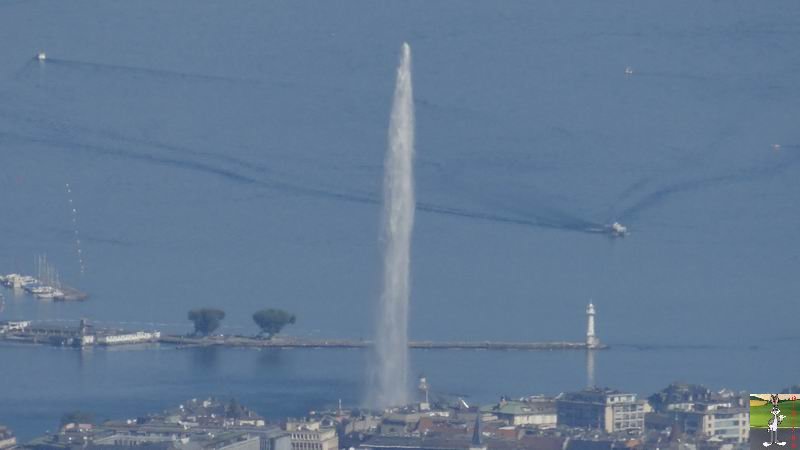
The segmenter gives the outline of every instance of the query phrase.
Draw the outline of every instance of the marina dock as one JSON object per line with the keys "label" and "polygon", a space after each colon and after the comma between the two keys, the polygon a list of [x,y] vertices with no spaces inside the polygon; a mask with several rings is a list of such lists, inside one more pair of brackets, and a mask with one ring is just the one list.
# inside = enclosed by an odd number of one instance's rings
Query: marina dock
{"label": "marina dock", "polygon": [[7,275],[0,275],[0,284],[8,289],[17,292],[24,292],[38,299],[58,301],[82,301],[88,299],[88,294],[77,289],[64,284],[55,276],[36,277],[11,273]]}

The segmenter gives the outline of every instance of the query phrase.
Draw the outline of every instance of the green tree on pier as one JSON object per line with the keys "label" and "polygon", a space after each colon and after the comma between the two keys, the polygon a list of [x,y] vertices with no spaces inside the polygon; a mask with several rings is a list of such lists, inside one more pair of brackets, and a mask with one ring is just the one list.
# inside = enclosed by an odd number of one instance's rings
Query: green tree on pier
{"label": "green tree on pier", "polygon": [[225,317],[225,312],[221,310],[212,308],[202,308],[189,311],[188,315],[188,319],[194,323],[195,335],[202,336],[207,336],[215,331],[219,327],[221,322]]}
{"label": "green tree on pier", "polygon": [[241,419],[246,417],[246,413],[245,409],[235,398],[231,398],[231,399],[225,410],[225,414],[227,418],[237,419]]}
{"label": "green tree on pier", "polygon": [[280,309],[270,309],[272,308],[258,311],[253,314],[253,320],[261,329],[260,337],[266,334],[267,339],[271,339],[275,335],[279,333],[286,325],[296,323],[296,316]]}

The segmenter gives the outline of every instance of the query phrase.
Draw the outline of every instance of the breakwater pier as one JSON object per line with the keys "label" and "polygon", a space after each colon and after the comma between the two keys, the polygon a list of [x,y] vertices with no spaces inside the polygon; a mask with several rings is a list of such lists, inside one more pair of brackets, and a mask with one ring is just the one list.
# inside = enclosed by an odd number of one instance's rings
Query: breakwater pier
{"label": "breakwater pier", "polygon": [[84,347],[98,345],[105,346],[150,343],[158,342],[161,334],[157,331],[131,331],[119,329],[99,328],[90,325],[87,320],[82,319],[77,326],[57,325],[27,321],[10,321],[0,322],[0,342],[40,344],[47,344],[55,346]]}
{"label": "breakwater pier", "polygon": [[[293,337],[280,335],[269,338],[258,336],[230,335],[209,335],[205,336],[168,334],[157,330],[126,330],[94,327],[85,318],[74,326],[39,323],[28,321],[10,321],[0,322],[0,342],[10,342],[43,344],[47,343],[60,346],[84,347],[96,345],[122,345],[156,343],[175,346],[179,348],[206,347],[296,348],[323,348],[356,349],[371,348],[376,345],[374,341],[359,339],[333,339]],[[405,344],[410,349],[433,350],[519,350],[526,351],[549,350],[574,350],[603,349],[607,348],[595,334],[595,306],[590,303],[587,308],[587,329],[585,341],[520,341],[516,342],[487,340],[481,341],[435,341],[431,340],[409,341]]]}
{"label": "breakwater pier", "polygon": [[[42,344],[61,346],[84,347],[98,345],[122,345],[156,343],[167,345],[173,345],[178,348],[213,347],[262,348],[367,349],[374,345],[372,341],[357,339],[315,339],[281,336],[270,339],[237,335],[200,337],[184,335],[170,335],[155,331],[103,329],[94,328],[83,321],[77,327],[59,326],[32,323],[27,321],[0,322],[0,342]],[[533,342],[477,341],[410,341],[407,346],[411,349],[434,350],[521,350],[526,351],[603,349],[608,347],[601,344],[591,345],[584,342],[555,341]]]}
{"label": "breakwater pier", "polygon": [[[198,347],[215,346],[238,347],[277,348],[371,348],[374,342],[364,340],[330,339],[275,338],[270,340],[251,337],[239,336],[213,337],[201,338],[171,335],[162,335],[158,342],[184,347]],[[601,344],[592,347],[585,342],[555,341],[526,342],[485,341],[410,341],[407,346],[412,349],[444,350],[448,349],[456,350],[568,350],[603,349],[608,347]]]}

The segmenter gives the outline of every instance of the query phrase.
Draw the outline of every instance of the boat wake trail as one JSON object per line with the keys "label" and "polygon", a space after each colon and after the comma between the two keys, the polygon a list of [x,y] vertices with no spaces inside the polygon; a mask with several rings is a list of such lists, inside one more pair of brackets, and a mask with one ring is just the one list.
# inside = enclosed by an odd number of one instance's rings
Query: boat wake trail
{"label": "boat wake trail", "polygon": [[488,196],[484,192],[474,191],[471,196],[471,200],[476,200],[486,207],[496,211],[488,214],[487,220],[550,229],[593,234],[606,234],[610,231],[607,225],[586,219],[548,204],[546,200],[533,198],[526,194],[523,201],[514,200],[513,196]]}
{"label": "boat wake trail", "polygon": [[[645,195],[633,204],[622,210],[618,216],[622,221],[629,221],[635,219],[644,211],[659,206],[675,195],[707,189],[725,185],[751,182],[770,177],[785,172],[800,162],[800,152],[794,152],[790,159],[775,163],[758,167],[752,167],[741,169],[735,172],[691,180],[687,180],[667,185]],[[800,145],[781,146],[787,149],[800,150]]]}
{"label": "boat wake trail", "polygon": [[[115,133],[105,133],[104,137],[114,143],[97,143],[71,139],[66,130],[74,133],[81,130],[71,127],[59,126],[51,128],[51,133],[26,134],[9,131],[0,131],[0,141],[33,143],[49,148],[54,148],[103,156],[121,158],[215,176],[240,185],[249,185],[290,194],[359,204],[382,205],[382,200],[378,195],[314,187],[279,179],[278,175],[265,166],[222,155],[199,151],[143,139],[125,137]],[[543,217],[509,215],[492,212],[436,204],[422,201],[417,203],[416,209],[423,212],[453,217],[522,226],[596,234],[607,233],[606,229],[601,225],[575,218],[567,218],[564,214],[552,211]],[[161,154],[129,150],[130,145],[145,146],[161,151]],[[175,155],[163,155],[165,150]]]}
{"label": "boat wake trail", "polygon": [[545,217],[517,217],[488,212],[477,211],[443,206],[418,202],[417,209],[422,211],[465,218],[483,220],[493,222],[525,226],[557,230],[561,230],[594,234],[604,234],[608,233],[607,227],[587,221],[568,221]]}
{"label": "boat wake trail", "polygon": [[18,80],[24,77],[38,65],[38,61],[34,58],[30,58],[32,59],[27,60],[25,64],[14,72],[10,78],[14,80]]}
{"label": "boat wake trail", "polygon": [[[243,79],[225,76],[211,75],[152,68],[122,65],[67,59],[53,58],[49,58],[42,64],[49,65],[78,69],[89,69],[100,72],[100,71],[141,75],[184,81],[224,82],[233,83],[257,83],[256,80]],[[30,68],[30,63],[24,67]],[[36,63],[35,58],[32,62]]]}

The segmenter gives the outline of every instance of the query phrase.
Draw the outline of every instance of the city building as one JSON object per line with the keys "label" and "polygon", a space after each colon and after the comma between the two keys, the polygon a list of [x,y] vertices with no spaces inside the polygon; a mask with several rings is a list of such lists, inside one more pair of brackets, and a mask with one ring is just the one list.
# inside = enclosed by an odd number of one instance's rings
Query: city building
{"label": "city building", "polygon": [[657,428],[673,427],[681,431],[684,435],[732,443],[743,443],[749,441],[749,402],[746,395],[740,395],[730,391],[713,392],[701,385],[676,383],[649,397],[656,411],[647,416],[648,425]]}
{"label": "city building", "polygon": [[696,411],[679,414],[684,420],[684,430],[690,433],[690,424],[695,426],[696,433],[712,438],[717,438],[727,442],[734,442],[741,443],[749,441],[749,408],[727,405],[697,405]]}
{"label": "city building", "polygon": [[709,402],[712,398],[712,392],[704,386],[700,385],[684,383],[673,383],[664,389],[648,398],[650,404],[656,412],[663,412],[669,410],[692,410],[694,404],[700,402]]}
{"label": "city building", "polygon": [[469,450],[471,445],[469,439],[454,439],[450,438],[403,436],[374,436],[359,446],[357,450]]}
{"label": "city building", "polygon": [[380,435],[403,435],[411,432],[417,428],[422,416],[420,412],[399,412],[389,413],[384,415],[379,428]]}
{"label": "city building", "polygon": [[105,435],[94,436],[91,442],[95,445],[100,446],[131,447],[133,446],[140,447],[146,445],[158,443],[169,443],[176,442],[189,443],[189,437],[180,438],[174,435],[168,435],[155,433],[139,432],[132,433],[128,432],[113,432]]}
{"label": "city building", "polygon": [[557,423],[564,426],[600,429],[608,433],[614,433],[622,431],[633,432],[643,432],[645,413],[650,411],[646,401],[638,399],[635,393],[625,393],[611,389],[591,388],[582,391],[562,394],[556,398],[557,412]]}
{"label": "city building", "polygon": [[498,404],[481,407],[480,412],[484,415],[496,417],[499,420],[505,421],[510,425],[516,426],[521,425],[532,425],[542,427],[555,427],[557,423],[557,413],[555,400],[541,397],[543,398],[533,398],[527,401],[509,401],[503,398]]}
{"label": "city building", "polygon": [[17,444],[15,436],[11,430],[4,426],[0,426],[0,450],[8,450],[14,448]]}
{"label": "city building", "polygon": [[200,435],[193,435],[188,442],[179,441],[173,444],[177,450],[260,450],[261,445],[261,441],[259,437],[246,432],[236,431],[228,431],[216,434],[211,433]]}
{"label": "city building", "polygon": [[254,435],[260,437],[260,450],[292,450],[292,446],[291,433],[285,431],[278,428],[269,428],[265,429],[260,429],[256,431],[248,430]]}
{"label": "city building", "polygon": [[320,427],[320,421],[314,421],[310,422],[287,422],[287,426],[286,430],[290,433],[291,450],[338,450],[338,436],[335,428],[326,428]]}
{"label": "city building", "polygon": [[487,450],[487,446],[484,442],[483,438],[482,425],[481,415],[479,413],[476,417],[475,423],[473,429],[473,434],[469,450]]}

